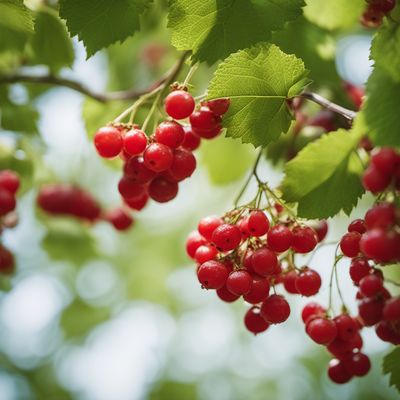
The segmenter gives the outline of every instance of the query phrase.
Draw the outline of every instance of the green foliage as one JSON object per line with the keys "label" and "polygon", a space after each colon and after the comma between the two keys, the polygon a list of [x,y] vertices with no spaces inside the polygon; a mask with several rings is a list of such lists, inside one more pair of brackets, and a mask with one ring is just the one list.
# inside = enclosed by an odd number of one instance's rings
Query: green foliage
{"label": "green foliage", "polygon": [[65,66],[69,67],[73,65],[74,55],[72,44],[65,27],[63,23],[58,17],[57,13],[53,10],[47,7],[41,7],[36,14],[35,23],[35,32],[32,38],[31,44],[33,52],[33,61],[37,64],[43,64],[48,66],[51,72],[58,72],[59,69]]}
{"label": "green foliage", "polygon": [[230,97],[231,105],[228,112],[223,121],[224,125],[227,129],[227,135],[236,138],[241,138],[243,143],[252,143],[255,147],[264,146],[277,139],[281,133],[286,133],[290,127],[292,116],[286,103],[288,98],[298,95],[309,82],[307,76],[308,72],[304,67],[303,62],[292,55],[285,54],[276,45],[260,44],[249,49],[242,50],[232,55],[219,65],[208,90],[208,98]]}
{"label": "green foliage", "polygon": [[388,145],[395,146],[400,146],[400,120],[398,114],[398,106],[400,103],[400,82],[394,82],[391,77],[379,68],[375,68],[367,83],[367,100],[364,108],[366,121],[369,129],[368,133],[375,145],[380,146]]}
{"label": "green foliage", "polygon": [[11,102],[7,102],[0,106],[1,112],[1,117],[0,124],[1,128],[5,130],[21,132],[26,133],[37,133],[37,123],[39,116],[38,112],[35,109],[31,104],[22,105],[18,105]]}
{"label": "green foliage", "polygon": [[304,9],[304,15],[313,23],[323,28],[332,30],[350,28],[359,20],[359,18],[366,6],[365,1],[363,0],[354,0],[350,1],[346,0],[327,0],[323,1],[319,0],[306,0],[307,5]]}
{"label": "green foliage", "polygon": [[22,51],[29,37],[33,32],[33,21],[31,13],[24,5],[22,0],[0,0],[0,53],[6,51]]}
{"label": "green foliage", "polygon": [[272,0],[249,0],[245,1],[225,0],[171,0],[168,26],[172,32],[172,44],[179,50],[191,50],[193,54],[193,61],[205,61],[212,64],[218,60],[225,58],[235,51],[249,47],[258,42],[265,41],[270,38],[271,32],[282,28],[285,23],[296,18],[301,15],[301,8],[304,4],[303,0],[280,0],[279,4]]}
{"label": "green foliage", "polygon": [[123,41],[140,29],[140,16],[151,2],[151,0],[99,0],[94,3],[90,0],[60,0],[60,16],[66,21],[69,32],[73,36],[77,36],[82,41],[86,47],[88,58],[101,49],[110,45],[118,41]]}
{"label": "green foliage", "polygon": [[363,167],[354,152],[360,139],[362,130],[354,132],[341,130],[327,134],[307,146],[291,161],[285,166],[285,176],[282,186],[283,196],[286,201],[298,203],[298,216],[306,218],[327,218],[335,215],[341,210],[349,214],[364,191],[359,180]]}
{"label": "green foliage", "polygon": [[400,392],[400,346],[397,346],[388,354],[384,357],[383,362],[383,374],[389,374],[390,380],[390,385],[393,386]]}

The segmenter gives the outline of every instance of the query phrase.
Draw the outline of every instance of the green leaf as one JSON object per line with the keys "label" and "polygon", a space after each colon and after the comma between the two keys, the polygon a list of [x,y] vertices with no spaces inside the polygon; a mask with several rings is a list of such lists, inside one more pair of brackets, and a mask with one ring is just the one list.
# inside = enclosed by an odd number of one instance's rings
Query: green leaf
{"label": "green leaf", "polygon": [[393,386],[400,392],[400,346],[395,347],[390,353],[385,356],[383,360],[383,374],[389,374],[390,378],[390,385]]}
{"label": "green leaf", "polygon": [[221,136],[213,141],[203,141],[200,150],[201,160],[205,167],[212,183],[221,185],[230,183],[242,178],[244,174],[248,171],[254,161],[254,150],[248,145],[243,145],[237,141]]}
{"label": "green leaf", "polygon": [[12,131],[27,133],[37,133],[37,122],[39,117],[39,113],[37,111],[33,106],[29,104],[25,105],[19,105],[8,102],[0,106],[0,113],[1,117],[0,121],[0,125],[2,129]]}
{"label": "green leaf", "polygon": [[375,68],[368,81],[367,86],[367,98],[364,109],[367,125],[369,129],[368,134],[376,146],[382,146],[386,145],[390,146],[400,146],[400,119],[398,113],[398,106],[400,103],[400,82],[394,82],[391,77],[379,68]]}
{"label": "green leaf", "polygon": [[118,41],[123,41],[140,29],[140,16],[153,0],[98,0],[94,2],[91,0],[60,0],[60,16],[66,20],[68,29],[72,37],[77,35],[86,47],[88,58],[101,49],[110,45]]}
{"label": "green leaf", "polygon": [[358,21],[360,16],[366,7],[365,0],[323,0],[325,1],[317,0],[306,0],[307,5],[304,9],[304,16],[312,22],[319,26],[330,30],[350,28]]}
{"label": "green leaf", "polygon": [[269,40],[271,32],[282,28],[287,21],[293,20],[302,14],[301,8],[304,4],[304,0],[282,0],[278,2],[274,0],[248,0],[244,1],[228,0],[171,0],[170,5],[169,21],[168,26],[172,32],[172,44],[179,50],[191,50],[193,54],[193,61],[206,61],[211,64],[228,56],[232,53],[251,46],[259,42]]}
{"label": "green leaf", "polygon": [[373,39],[371,50],[371,57],[375,60],[375,65],[386,71],[396,82],[400,82],[400,24],[386,18]]}
{"label": "green leaf", "polygon": [[362,129],[351,132],[342,129],[325,135],[307,146],[291,161],[285,166],[285,176],[282,186],[283,197],[286,201],[298,203],[298,216],[306,218],[323,218],[332,217],[342,210],[347,214],[349,214],[363,193],[360,177],[363,169],[360,161],[354,152],[362,135]]}
{"label": "green leaf", "polygon": [[35,28],[35,32],[32,38],[31,44],[33,52],[33,59],[35,63],[48,65],[52,72],[58,72],[60,68],[66,66],[71,67],[74,59],[74,53],[71,41],[63,23],[58,17],[57,13],[51,9],[43,7],[36,13]]}
{"label": "green leaf", "polygon": [[11,50],[12,51],[23,51],[25,44],[33,30],[33,21],[31,13],[24,5],[22,0],[0,0],[0,52]]}
{"label": "green leaf", "polygon": [[281,133],[287,133],[293,118],[285,102],[289,98],[298,95],[309,82],[307,76],[308,72],[304,67],[303,62],[294,56],[285,54],[276,45],[260,44],[249,49],[242,50],[232,55],[219,65],[214,77],[211,82],[208,91],[208,98],[230,97],[231,101],[231,106],[223,121],[224,125],[227,129],[227,135],[236,138],[241,138],[243,143],[251,143],[255,146],[264,146],[277,139]]}

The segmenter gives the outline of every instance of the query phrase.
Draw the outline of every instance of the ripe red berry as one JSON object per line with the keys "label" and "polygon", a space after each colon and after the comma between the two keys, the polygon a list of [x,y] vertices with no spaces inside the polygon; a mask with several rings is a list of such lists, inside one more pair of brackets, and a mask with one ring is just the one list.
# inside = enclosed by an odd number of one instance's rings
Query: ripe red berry
{"label": "ripe red berry", "polygon": [[395,331],[395,330],[392,324],[386,321],[381,321],[383,322],[380,322],[376,325],[375,330],[377,335],[382,341],[389,342],[395,345],[399,345],[400,343],[400,333]]}
{"label": "ripe red berry", "polygon": [[16,206],[16,200],[14,194],[9,191],[5,189],[0,187],[0,216],[3,216],[14,210]]}
{"label": "ripe red berry", "polygon": [[174,180],[179,182],[191,176],[194,171],[195,171],[196,167],[196,160],[192,152],[184,149],[175,149],[174,152],[172,165],[170,167],[168,171]]}
{"label": "ripe red berry", "polygon": [[350,232],[345,234],[342,238],[340,242],[340,247],[344,255],[348,257],[355,257],[359,254],[360,250],[360,244],[361,234],[357,232]]}
{"label": "ripe red berry", "polygon": [[385,14],[379,9],[375,7],[369,6],[365,12],[361,15],[360,21],[362,25],[368,28],[375,28],[379,26],[381,24]]}
{"label": "ripe red berry", "polygon": [[362,278],[368,275],[371,271],[372,270],[369,264],[367,259],[363,257],[357,257],[352,260],[349,271],[351,279],[353,280],[353,282],[358,284]]}
{"label": "ripe red berry", "polygon": [[359,315],[362,319],[365,326],[372,326],[376,324],[382,320],[384,304],[383,301],[377,298],[368,297],[361,300],[358,306]]}
{"label": "ripe red berry", "polygon": [[143,209],[146,205],[148,201],[149,197],[148,193],[145,192],[140,196],[136,198],[130,199],[124,199],[124,201],[131,209],[139,211]]}
{"label": "ripe red berry", "polygon": [[132,156],[140,154],[144,151],[147,145],[147,137],[145,133],[139,129],[132,129],[127,132],[123,138],[123,148],[125,152]]}
{"label": "ripe red berry", "polygon": [[206,244],[206,240],[196,231],[192,231],[188,236],[186,240],[186,251],[190,258],[194,258],[197,249],[201,246]]}
{"label": "ripe red berry", "polygon": [[105,219],[113,225],[117,230],[122,231],[129,229],[132,226],[133,222],[133,218],[121,208],[117,208],[107,212],[105,216]]}
{"label": "ripe red berry", "polygon": [[212,235],[215,229],[224,223],[224,221],[220,218],[216,216],[206,216],[208,217],[203,217],[200,221],[198,225],[198,230],[201,235],[206,239],[211,242],[212,236]]}
{"label": "ripe red berry", "polygon": [[173,160],[173,152],[170,147],[164,144],[160,143],[151,143],[146,149],[143,156],[146,167],[151,170],[156,172],[160,172],[165,171],[171,167]]}
{"label": "ripe red berry", "polygon": [[297,271],[293,270],[291,271],[290,271],[284,275],[283,276],[283,283],[285,290],[289,293],[293,294],[297,294],[299,293],[296,287],[296,281],[298,277]]}
{"label": "ripe red berry", "polygon": [[350,316],[346,314],[342,314],[334,318],[334,321],[336,325],[338,334],[338,338],[344,341],[348,341],[353,339],[358,332],[358,326],[355,320]]}
{"label": "ripe red berry", "polygon": [[226,302],[231,303],[235,301],[241,297],[239,296],[234,294],[229,291],[226,286],[224,286],[216,290],[216,292],[218,296],[221,300]]}
{"label": "ripe red berry", "polygon": [[369,2],[371,6],[372,6],[378,9],[384,13],[385,14],[386,14],[393,10],[396,5],[396,0],[370,0]]}
{"label": "ripe red berry", "polygon": [[250,233],[248,229],[248,217],[246,216],[240,219],[237,224],[242,234],[242,237],[244,240],[250,237]]}
{"label": "ripe red berry", "polygon": [[382,291],[383,287],[383,281],[381,277],[377,275],[373,274],[369,274],[361,279],[359,283],[360,292],[366,297],[372,297],[376,295]]}
{"label": "ripe red berry", "polygon": [[396,152],[393,148],[388,147],[384,147],[372,152],[371,159],[371,164],[381,173],[387,175],[392,175],[397,165],[398,160],[398,156]]}
{"label": "ripe red berry", "polygon": [[121,151],[123,147],[123,140],[120,129],[111,126],[107,126],[99,129],[96,133],[94,137],[94,144],[100,156],[106,158],[112,158],[117,156]]}
{"label": "ripe red berry", "polygon": [[397,298],[392,298],[386,301],[386,303],[383,310],[383,320],[386,321],[400,321],[400,297],[395,297]]}
{"label": "ripe red berry", "polygon": [[272,324],[276,324],[281,323],[287,320],[290,314],[290,307],[288,303],[284,297],[280,295],[273,294],[266,299],[262,304],[261,309],[261,314],[264,319],[268,322]]}
{"label": "ripe red berry", "polygon": [[270,249],[276,252],[283,252],[289,249],[292,243],[293,234],[291,230],[287,227],[279,224],[274,226],[268,231],[267,242]]}
{"label": "ripe red berry", "polygon": [[200,145],[201,141],[200,137],[193,133],[192,129],[190,125],[185,125],[184,128],[185,133],[183,142],[180,147],[187,149],[185,150],[193,151],[197,149]]}
{"label": "ripe red berry", "polygon": [[240,230],[236,225],[222,224],[215,229],[212,235],[212,241],[220,251],[229,251],[234,249],[238,247],[242,239]]}
{"label": "ripe red berry", "polygon": [[295,284],[297,290],[301,295],[309,297],[315,295],[319,290],[321,286],[321,278],[319,274],[315,271],[311,269],[307,268],[298,274]]}
{"label": "ripe red berry", "polygon": [[325,314],[326,310],[324,307],[319,304],[315,302],[311,302],[307,304],[306,304],[303,309],[301,315],[302,319],[304,323],[307,323],[310,318],[317,316],[321,317]]}
{"label": "ripe red berry", "polygon": [[383,174],[374,167],[375,166],[370,165],[365,171],[362,178],[362,182],[365,189],[373,193],[377,193],[382,192],[390,185],[391,177]]}
{"label": "ripe red berry", "polygon": [[317,234],[318,242],[320,242],[324,240],[327,234],[328,230],[328,224],[326,220],[320,220],[313,224],[312,227],[316,233]]}
{"label": "ripe red berry", "polygon": [[339,384],[343,384],[346,383],[351,380],[352,376],[347,370],[344,365],[343,362],[337,359],[334,359],[330,361],[328,369],[328,375],[331,380],[335,383]]}
{"label": "ripe red berry", "polygon": [[218,252],[214,246],[208,245],[201,245],[201,246],[197,248],[194,258],[197,263],[201,264],[207,261],[213,260],[217,256]]}
{"label": "ripe red berry", "polygon": [[239,295],[243,295],[249,292],[251,288],[253,281],[251,275],[247,271],[243,270],[237,270],[239,271],[234,271],[230,273],[227,279],[226,284],[226,288],[234,294]]}
{"label": "ripe red berry", "polygon": [[276,270],[278,263],[278,259],[275,253],[271,250],[267,248],[261,248],[253,252],[251,259],[251,264],[252,270],[261,276],[266,276],[274,274]]}
{"label": "ripe red berry", "polygon": [[348,232],[357,232],[361,234],[365,233],[367,229],[365,222],[363,219],[356,219],[349,224],[348,228]]}
{"label": "ripe red berry", "polygon": [[215,115],[220,116],[221,116],[227,112],[229,108],[230,104],[230,99],[228,98],[223,98],[219,99],[211,100],[201,103],[203,105],[209,108]]}
{"label": "ripe red berry", "polygon": [[310,338],[317,343],[323,345],[327,345],[333,341],[337,337],[338,331],[337,333],[337,328],[335,322],[329,319],[321,317],[318,317],[311,319],[307,322],[306,327],[306,331]]}
{"label": "ripe red berry", "polygon": [[183,143],[185,132],[182,126],[178,122],[174,121],[163,121],[157,128],[155,132],[155,137],[157,142],[167,146],[173,149],[177,148]]}
{"label": "ripe red berry", "polygon": [[244,300],[252,304],[257,304],[263,301],[268,297],[270,289],[270,285],[268,279],[263,278],[259,277],[253,277],[250,291],[243,296]]}
{"label": "ripe red berry", "polygon": [[317,237],[315,232],[312,228],[308,227],[295,227],[292,231],[293,237],[291,246],[294,251],[298,253],[303,253],[301,254],[307,253],[311,251],[316,247],[317,243]]}
{"label": "ripe red berry", "polygon": [[361,377],[366,375],[369,371],[371,367],[371,363],[368,356],[360,352],[354,354],[350,357],[344,360],[343,361],[343,365],[350,375],[355,376]]}
{"label": "ripe red berry", "polygon": [[127,199],[131,199],[140,197],[145,193],[146,189],[144,185],[139,184],[125,176],[123,176],[120,180],[118,184],[118,188],[119,192],[123,198]]}
{"label": "ripe red berry", "polygon": [[17,173],[11,170],[4,170],[0,171],[0,188],[4,189],[8,191],[12,194],[14,194],[17,192],[20,185],[20,179]]}
{"label": "ripe red berry", "polygon": [[208,107],[203,106],[198,110],[194,111],[190,117],[190,123],[193,129],[196,133],[199,132],[210,131],[216,128],[220,124],[221,118],[213,113]]}
{"label": "ripe red berry", "polygon": [[269,226],[269,221],[267,217],[264,212],[260,211],[252,211],[249,216],[248,219],[248,229],[251,235],[252,236],[259,237],[264,235],[268,232]]}
{"label": "ripe red berry", "polygon": [[363,254],[367,257],[375,260],[381,263],[385,263],[398,259],[400,244],[400,236],[395,232],[386,232],[381,229],[372,229],[365,233],[362,237],[360,241],[360,248]]}
{"label": "ripe red berry", "polygon": [[68,213],[80,219],[85,219],[90,221],[94,221],[100,216],[101,210],[98,204],[94,198],[87,192],[81,189],[76,187],[72,187],[72,195],[70,201],[69,209]]}
{"label": "ripe red berry", "polygon": [[178,184],[167,179],[161,176],[154,179],[150,184],[148,190],[149,196],[155,201],[160,203],[164,203],[169,201],[175,198],[178,192]]}
{"label": "ripe red berry", "polygon": [[191,115],[195,107],[195,102],[192,95],[187,92],[183,90],[175,90],[168,95],[165,100],[165,110],[169,116],[175,119],[185,119]]}
{"label": "ripe red berry", "polygon": [[203,263],[198,269],[197,274],[199,281],[204,288],[209,289],[218,289],[224,286],[227,280],[229,272],[228,268],[222,263],[214,260]]}
{"label": "ripe red berry", "polygon": [[156,176],[156,172],[146,167],[143,157],[135,157],[131,157],[131,158],[127,160],[124,166],[124,175],[132,181],[139,184],[145,184],[149,182]]}
{"label": "ripe red berry", "polygon": [[244,323],[247,329],[251,332],[255,334],[255,335],[264,331],[267,330],[270,325],[261,315],[260,313],[260,309],[257,307],[251,307],[246,313],[244,319]]}
{"label": "ripe red berry", "polygon": [[395,205],[387,202],[383,202],[376,205],[366,212],[365,217],[365,223],[368,230],[374,229],[375,228],[379,228],[386,229],[393,225],[396,221],[396,209]]}

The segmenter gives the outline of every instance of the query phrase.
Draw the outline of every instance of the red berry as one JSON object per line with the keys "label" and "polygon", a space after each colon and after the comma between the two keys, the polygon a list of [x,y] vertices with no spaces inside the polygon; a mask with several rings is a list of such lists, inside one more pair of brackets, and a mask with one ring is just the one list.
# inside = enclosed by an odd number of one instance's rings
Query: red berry
{"label": "red berry", "polygon": [[217,256],[218,252],[214,246],[208,245],[201,245],[201,246],[197,248],[194,258],[197,263],[201,264],[207,261],[213,260]]}
{"label": "red berry", "polygon": [[209,289],[218,289],[224,286],[227,280],[229,272],[228,268],[222,263],[214,260],[203,263],[198,269],[197,274],[199,281],[204,288]]}
{"label": "red berry", "polygon": [[227,279],[226,284],[226,288],[234,294],[239,295],[243,295],[249,292],[251,288],[253,281],[251,275],[247,271],[243,270],[237,270],[239,271],[234,271],[230,273]]}
{"label": "red berry", "polygon": [[143,156],[146,167],[151,170],[156,172],[160,172],[165,171],[171,167],[173,160],[173,153],[170,147],[164,144],[160,143],[151,143],[146,149]]}
{"label": "red berry", "polygon": [[211,131],[220,125],[221,118],[213,113],[208,107],[203,106],[198,110],[194,111],[190,117],[190,123],[194,131],[198,134],[207,131]]}
{"label": "red berry", "polygon": [[244,300],[252,304],[257,304],[263,301],[268,297],[270,289],[270,285],[268,279],[263,278],[259,277],[253,277],[250,291],[243,296]]}
{"label": "red berry", "polygon": [[262,304],[261,309],[261,314],[264,319],[268,322],[272,324],[276,324],[281,323],[287,320],[290,314],[290,307],[288,303],[284,297],[280,295],[273,294],[266,299]]}
{"label": "red berry", "polygon": [[292,231],[293,237],[291,246],[294,251],[298,253],[303,253],[301,254],[307,253],[311,251],[316,247],[317,243],[317,237],[315,232],[312,228],[308,227],[295,227]]}
{"label": "red berry", "polygon": [[381,277],[377,275],[373,274],[369,274],[361,279],[359,283],[360,292],[366,297],[372,297],[376,295],[383,290],[383,281]]}
{"label": "red berry", "polygon": [[275,253],[271,250],[267,248],[262,248],[253,252],[251,260],[251,265],[254,272],[261,276],[266,276],[274,274],[276,270],[278,263],[278,259]]}
{"label": "red berry", "polygon": [[368,28],[375,28],[379,26],[381,24],[385,14],[379,9],[375,7],[369,6],[365,12],[361,15],[360,21],[362,25]]}
{"label": "red berry", "polygon": [[7,190],[1,187],[0,188],[0,216],[3,216],[14,210],[16,206],[16,200],[14,194]]}
{"label": "red berry", "polygon": [[4,189],[8,191],[12,194],[14,194],[18,191],[20,184],[20,179],[17,173],[11,170],[4,170],[0,171],[0,188]]}
{"label": "red berry", "polygon": [[110,126],[106,126],[99,129],[96,133],[94,137],[94,144],[100,156],[106,158],[112,158],[117,156],[121,151],[123,147],[123,141],[121,133],[119,129]]}
{"label": "red berry", "polygon": [[201,141],[200,137],[193,133],[192,129],[190,125],[185,125],[184,128],[185,134],[183,142],[181,146],[187,150],[192,151],[196,150],[200,145]]}
{"label": "red berry", "polygon": [[304,306],[301,316],[304,323],[308,323],[306,322],[312,317],[318,316],[322,317],[325,313],[326,309],[319,304],[315,302],[310,302]]}
{"label": "red berry", "polygon": [[124,175],[132,181],[139,184],[145,184],[149,182],[156,176],[156,172],[146,167],[143,157],[132,157],[127,160],[124,166]]}
{"label": "red berry", "polygon": [[216,246],[218,250],[223,251],[228,251],[232,250],[236,248],[240,245],[242,237],[239,228],[235,225],[226,224],[222,224],[215,229],[212,235],[212,241]]}
{"label": "red berry", "polygon": [[246,216],[240,219],[237,224],[242,234],[242,238],[245,239],[246,239],[250,237],[250,233],[248,229],[248,217]]}
{"label": "red berry", "polygon": [[117,208],[115,209],[107,212],[105,216],[105,219],[113,225],[117,230],[122,231],[129,229],[133,223],[133,218],[122,209],[121,208]]}
{"label": "red berry", "polygon": [[196,160],[192,152],[184,149],[175,149],[174,152],[172,165],[170,167],[168,171],[174,180],[179,182],[191,176],[196,168]]}
{"label": "red berry", "polygon": [[353,280],[353,282],[358,284],[362,278],[368,275],[371,271],[372,270],[369,264],[367,259],[363,257],[357,257],[352,260],[349,271],[351,279]]}
{"label": "red berry", "polygon": [[224,223],[224,221],[220,218],[216,216],[206,216],[208,217],[203,217],[200,221],[198,225],[198,230],[201,235],[206,239],[211,242],[212,235],[215,229]]}
{"label": "red berry", "polygon": [[337,359],[334,359],[330,361],[328,369],[328,375],[331,380],[335,383],[339,384],[343,384],[346,383],[351,380],[352,376],[347,370],[344,365],[343,362]]}
{"label": "red berry", "polygon": [[396,0],[370,0],[369,2],[371,5],[372,6],[378,9],[385,14],[386,14],[393,10],[396,5]]}
{"label": "red berry", "polygon": [[299,275],[298,274],[295,284],[297,290],[301,295],[309,297],[315,295],[319,290],[321,286],[321,278],[319,274],[315,271],[306,267]]}
{"label": "red berry", "polygon": [[206,244],[206,240],[196,231],[192,231],[188,236],[186,240],[186,251],[190,258],[194,258],[197,249],[201,246]]}
{"label": "red berry", "polygon": [[361,234],[357,232],[350,232],[345,234],[342,238],[340,242],[340,247],[344,255],[348,257],[355,257],[359,254],[360,250],[360,244]]}
{"label": "red berry", "polygon": [[381,263],[386,263],[395,260],[399,257],[400,240],[400,236],[395,232],[386,232],[380,229],[373,229],[363,234],[363,235],[360,241],[360,248],[363,254],[367,257],[375,260]]}
{"label": "red berry", "polygon": [[297,294],[299,293],[296,287],[296,281],[298,277],[297,271],[293,270],[291,271],[290,271],[284,275],[283,276],[283,283],[285,290],[289,293],[293,294]]}
{"label": "red berry", "polygon": [[363,219],[356,219],[349,224],[348,228],[348,232],[357,232],[361,234],[365,233],[367,229],[365,222]]}
{"label": "red berry", "polygon": [[365,189],[373,193],[377,193],[382,192],[388,187],[391,181],[391,177],[383,174],[374,167],[375,166],[370,165],[365,171],[362,178],[362,182]]}
{"label": "red berry", "polygon": [[230,99],[228,98],[222,98],[220,99],[210,100],[203,103],[201,104],[209,108],[215,115],[220,116],[221,116],[227,112],[229,108],[230,104]]}
{"label": "red berry", "polygon": [[148,192],[150,197],[157,202],[162,203],[167,202],[175,198],[178,192],[178,184],[167,179],[161,176],[156,178],[149,184]]}
{"label": "red berry", "polygon": [[386,229],[396,223],[396,207],[392,204],[387,202],[383,202],[376,205],[366,212],[365,217],[365,221],[367,229],[370,230],[375,228],[379,228]]}
{"label": "red berry", "polygon": [[368,356],[360,352],[358,352],[343,361],[343,365],[350,375],[355,376],[361,377],[366,375],[369,371],[371,367],[371,363]]}
{"label": "red berry", "polygon": [[235,301],[241,297],[239,296],[234,294],[229,291],[226,286],[224,286],[216,290],[216,292],[219,298],[223,301],[230,303]]}
{"label": "red berry", "polygon": [[336,325],[338,334],[338,338],[344,341],[348,341],[353,339],[358,332],[359,331],[358,326],[356,322],[351,316],[344,314],[334,317],[334,321]]}
{"label": "red berry", "polygon": [[123,147],[125,152],[132,156],[140,154],[146,149],[147,143],[147,137],[145,133],[139,129],[130,129],[125,135],[123,139]]}
{"label": "red berry", "polygon": [[183,143],[185,132],[182,126],[178,122],[174,121],[163,121],[157,128],[155,132],[155,137],[157,142],[161,144],[165,145],[173,149],[177,148]]}
{"label": "red berry", "polygon": [[251,307],[246,313],[244,319],[244,323],[247,329],[251,332],[255,334],[255,335],[264,331],[267,330],[270,325],[261,315],[260,313],[260,309],[257,307]]}
{"label": "red berry", "polygon": [[386,321],[381,321],[383,322],[380,322],[376,325],[375,330],[377,335],[382,341],[389,342],[395,345],[399,345],[400,343],[400,333],[396,332],[391,323],[390,323]]}
{"label": "red berry", "polygon": [[183,90],[175,90],[168,95],[165,100],[165,110],[169,116],[175,119],[185,119],[191,115],[195,107],[195,102],[192,95],[187,92]]}
{"label": "red berry", "polygon": [[283,252],[289,249],[292,243],[293,235],[291,230],[287,227],[279,224],[274,226],[269,230],[267,238],[268,247],[272,250],[276,252]]}
{"label": "red berry", "polygon": [[381,321],[383,314],[383,309],[384,305],[383,301],[376,298],[369,298],[369,297],[361,300],[358,306],[359,315],[363,321],[365,326],[372,326],[376,324]]}
{"label": "red berry", "polygon": [[94,221],[100,216],[101,210],[95,199],[87,192],[83,190],[73,186],[71,201],[69,207],[69,213],[74,216],[81,219],[85,219],[90,221]]}
{"label": "red berry", "polygon": [[325,238],[327,234],[328,230],[328,225],[326,220],[321,220],[312,225],[312,227],[315,231],[317,235],[318,241],[319,242],[323,241]]}
{"label": "red berry", "polygon": [[9,274],[13,272],[15,268],[15,262],[13,254],[5,247],[1,245],[0,246],[0,273],[5,274]]}
{"label": "red berry", "polygon": [[124,201],[131,209],[139,211],[143,209],[146,205],[148,201],[149,197],[148,193],[145,192],[139,197],[131,199],[124,199]]}
{"label": "red berry", "polygon": [[306,325],[306,331],[310,338],[317,343],[323,345],[327,345],[333,341],[337,337],[337,333],[338,335],[336,324],[331,320],[326,318],[320,317],[316,317],[309,320]]}
{"label": "red berry", "polygon": [[400,321],[400,297],[396,297],[396,298],[389,299],[386,303],[383,310],[383,320],[386,321]]}
{"label": "red berry", "polygon": [[143,193],[145,193],[146,189],[144,185],[139,184],[125,176],[123,176],[120,180],[118,184],[118,189],[122,197],[126,199],[130,199],[137,198],[143,196]]}
{"label": "red berry", "polygon": [[255,211],[251,212],[248,218],[248,229],[252,237],[253,236],[258,237],[262,236],[266,234],[269,228],[269,221],[267,217],[264,212],[260,211]]}
{"label": "red berry", "polygon": [[395,150],[389,147],[384,147],[372,152],[371,159],[371,164],[381,173],[387,175],[392,175],[395,170],[397,164],[398,158],[397,154]]}

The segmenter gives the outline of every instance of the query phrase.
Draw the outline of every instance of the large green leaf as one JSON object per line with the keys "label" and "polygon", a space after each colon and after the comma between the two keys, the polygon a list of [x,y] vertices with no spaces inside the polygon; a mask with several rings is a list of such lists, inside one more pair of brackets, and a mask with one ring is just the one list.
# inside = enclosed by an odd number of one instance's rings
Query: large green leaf
{"label": "large green leaf", "polygon": [[396,348],[384,357],[383,362],[383,370],[384,374],[389,374],[390,378],[390,385],[395,387],[400,393],[400,346],[397,346]]}
{"label": "large green leaf", "polygon": [[33,30],[33,22],[31,13],[24,5],[22,0],[0,0],[0,52],[11,50],[23,51],[25,44]]}
{"label": "large green leaf", "polygon": [[58,72],[59,69],[65,66],[71,66],[74,59],[74,53],[71,41],[63,23],[58,17],[57,13],[51,9],[43,7],[37,12],[35,22],[35,32],[32,38],[33,61],[38,64],[46,64],[52,72]]}
{"label": "large green leaf", "polygon": [[304,4],[304,0],[282,0],[278,2],[274,0],[247,0],[243,1],[231,0],[171,0],[170,5],[169,21],[168,25],[172,32],[172,43],[178,50],[191,50],[193,54],[193,60],[206,61],[211,64],[228,56],[232,53],[250,46],[258,42],[269,40],[272,31],[282,28],[286,22],[294,19],[301,15],[301,8]]}
{"label": "large green leaf", "polygon": [[208,91],[208,98],[230,97],[231,101],[231,106],[223,121],[229,136],[242,139],[244,143],[251,143],[256,146],[266,145],[279,137],[281,133],[287,132],[292,121],[292,116],[288,109],[286,99],[298,95],[309,82],[307,76],[308,72],[304,67],[303,62],[294,56],[285,54],[276,45],[260,44],[248,49],[242,50],[232,55],[220,64],[210,84]]}
{"label": "large green leaf", "polygon": [[385,19],[381,27],[376,34],[373,40],[371,50],[371,56],[374,60],[375,64],[387,72],[396,82],[400,82],[400,24],[389,19]]}
{"label": "large green leaf", "polygon": [[66,20],[68,29],[72,36],[77,35],[80,40],[82,40],[86,48],[88,57],[107,46],[118,41],[123,41],[140,29],[140,16],[145,10],[152,0],[99,0],[95,1],[89,0],[60,0],[60,16]]}
{"label": "large green leaf", "polygon": [[19,132],[26,133],[37,133],[37,123],[39,118],[39,114],[35,108],[30,104],[23,105],[19,105],[9,102],[0,105],[1,118],[0,119],[0,128],[6,130]]}
{"label": "large green leaf", "polygon": [[359,18],[366,6],[365,0],[310,0],[306,0],[307,5],[304,9],[304,14],[310,21],[323,28],[332,30],[337,29],[342,29],[352,27],[359,19]]}
{"label": "large green leaf", "polygon": [[369,129],[368,133],[375,145],[380,146],[386,145],[393,146],[400,146],[400,119],[398,113],[398,107],[400,103],[400,82],[394,82],[391,77],[379,68],[375,68],[368,81],[367,86],[367,98],[364,109],[367,124]]}
{"label": "large green leaf", "polygon": [[291,161],[285,166],[285,176],[282,186],[283,196],[286,201],[298,203],[298,215],[305,218],[325,218],[333,216],[342,210],[349,214],[363,193],[360,177],[363,169],[360,161],[354,152],[362,135],[361,129],[350,132],[342,129],[325,135],[307,146]]}

